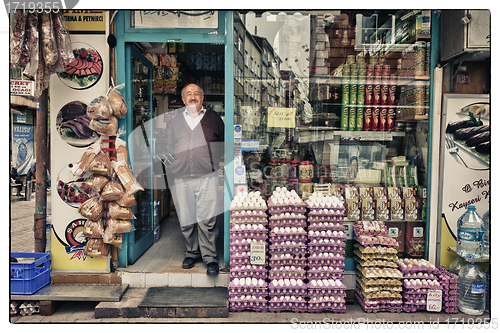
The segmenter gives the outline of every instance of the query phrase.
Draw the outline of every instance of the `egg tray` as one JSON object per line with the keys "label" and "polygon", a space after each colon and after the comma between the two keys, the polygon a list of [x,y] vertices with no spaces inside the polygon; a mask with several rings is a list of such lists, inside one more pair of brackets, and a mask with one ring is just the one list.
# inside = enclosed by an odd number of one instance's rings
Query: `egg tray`
{"label": "egg tray", "polygon": [[354,231],[355,235],[368,235],[387,236],[388,234],[388,229],[386,225],[385,226],[385,222],[381,221],[373,220],[375,221],[356,221],[353,226]]}
{"label": "egg tray", "polygon": [[313,231],[311,230],[307,232],[307,235],[310,240],[327,239],[331,239],[340,240],[342,241],[346,239],[346,235],[345,232],[341,231],[324,231],[326,230],[320,231]]}
{"label": "egg tray", "polygon": [[359,257],[360,256],[354,255],[353,258],[361,267],[377,267],[398,268],[398,267],[396,263],[397,262],[380,259],[364,260]]}
{"label": "egg tray", "polygon": [[307,277],[305,271],[301,272],[288,272],[280,271],[282,272],[277,272],[269,273],[269,279],[273,280],[274,279],[278,280],[281,279],[299,279],[303,280]]}
{"label": "egg tray", "polygon": [[[311,266],[307,272],[308,277],[311,278],[317,279],[319,278],[324,279],[322,278],[327,278],[326,275],[329,274],[339,275],[343,277],[344,272],[343,267],[321,266]],[[325,277],[321,277],[321,273],[325,275]]]}
{"label": "egg tray", "polygon": [[230,221],[235,220],[239,220],[244,218],[248,218],[252,217],[257,218],[268,218],[268,215],[266,211],[266,210],[259,209],[261,210],[246,210],[240,209],[242,210],[235,210],[231,211],[230,216]]}
{"label": "egg tray", "polygon": [[267,235],[263,234],[259,235],[255,235],[251,236],[250,235],[246,237],[242,235],[243,236],[235,236],[231,235],[230,240],[230,246],[250,246],[252,242],[253,243],[256,242],[267,241]]}
{"label": "egg tray", "polygon": [[368,278],[394,278],[401,279],[403,275],[402,274],[398,269],[392,268],[367,268],[363,267],[358,264],[357,266],[356,264],[356,269],[364,276]]}
{"label": "egg tray", "polygon": [[280,255],[274,254],[276,255],[272,255],[269,259],[269,265],[271,268],[285,266],[295,266],[301,268],[305,268],[307,265],[307,258],[298,254],[287,256],[281,257],[281,255]]}
{"label": "egg tray", "polygon": [[[401,271],[405,273],[412,273],[416,272],[429,273],[437,273],[438,271],[436,267],[425,259],[418,259],[404,258],[398,260],[398,265]],[[413,267],[409,267],[410,264]]]}
{"label": "egg tray", "polygon": [[407,313],[413,313],[419,311],[425,311],[426,309],[426,305],[412,305],[404,304],[403,307],[403,311]]}
{"label": "egg tray", "polygon": [[[412,272],[414,273],[403,272],[403,279],[418,279],[435,280],[439,280],[437,276],[431,273],[427,273],[417,272],[419,273]],[[427,276],[423,275],[426,274],[427,274]]]}
{"label": "egg tray", "polygon": [[301,242],[305,243],[308,239],[307,235],[305,232],[302,234],[297,233],[295,234],[290,233],[286,234],[277,234],[271,231],[269,237],[269,239],[270,243],[274,243],[278,242],[289,241]]}
{"label": "egg tray", "polygon": [[[436,282],[439,283],[439,281],[435,280],[424,281],[427,283],[424,283],[423,279],[415,279],[415,284],[412,283],[408,280],[403,280],[403,286],[408,289],[437,289],[442,290],[442,287],[443,286],[439,285],[431,284]],[[428,282],[431,281],[433,282]]]}
{"label": "egg tray", "polygon": [[380,298],[387,299],[402,299],[402,297],[401,293],[397,292],[385,291],[371,292],[367,292],[361,289],[357,289],[362,296],[366,299],[382,299]]}
{"label": "egg tray", "polygon": [[249,306],[248,301],[246,305],[244,303],[246,302],[229,302],[229,311],[232,312],[240,312],[245,310],[249,310],[257,312],[268,312],[268,309],[267,300],[266,303],[258,303],[256,304],[252,302],[254,304],[250,305]]}
{"label": "egg tray", "polygon": [[401,286],[387,285],[367,285],[362,282],[362,280],[357,277],[356,282],[356,288],[357,288],[368,293],[371,293],[375,292],[384,291],[396,292],[401,294],[403,290]]}
{"label": "egg tray", "polygon": [[269,206],[268,209],[268,213],[271,215],[276,215],[284,213],[286,213],[305,214],[307,210],[305,206],[293,205],[285,205],[281,206]]}
{"label": "egg tray", "polygon": [[390,255],[394,255],[396,260],[398,260],[397,254],[398,252],[395,248],[391,247],[378,245],[370,246],[364,246],[361,244],[357,242],[354,243],[354,248],[358,250],[359,250],[360,253],[365,254],[372,254],[385,255],[383,254]]}
{"label": "egg tray", "polygon": [[371,253],[361,253],[361,251],[357,248],[355,248],[353,252],[356,255],[362,260],[366,261],[367,260],[375,260],[379,259],[380,260],[384,260],[396,262],[398,258],[396,253],[392,254]]}
{"label": "egg tray", "polygon": [[346,291],[343,289],[308,289],[308,296],[311,297],[323,297],[327,296],[342,297],[346,297]]}
{"label": "egg tray", "polygon": [[276,296],[276,297],[285,296],[290,296],[301,297],[305,298],[307,295],[307,289],[293,289],[287,288],[289,289],[270,289],[268,294],[271,299]]}
{"label": "egg tray", "polygon": [[402,311],[402,302],[400,305],[396,302],[391,301],[385,302],[383,300],[371,301],[367,301],[357,294],[356,293],[355,297],[358,302],[361,306],[365,312],[371,312],[375,313],[380,312],[390,312],[394,313],[394,312],[398,313]]}
{"label": "egg tray", "polygon": [[269,227],[272,231],[275,227],[281,228],[279,227],[284,227],[284,228],[288,227],[292,228],[293,227],[299,228],[298,227],[306,228],[307,227],[307,223],[305,219],[303,220],[270,220],[269,223]]}
{"label": "egg tray", "polygon": [[379,237],[361,236],[354,236],[354,240],[366,247],[367,246],[373,246],[377,245],[386,246],[390,247],[397,248],[399,245],[396,239],[394,238],[383,236]]}
{"label": "egg tray", "polygon": [[259,217],[249,216],[247,217],[231,217],[230,221],[230,225],[232,226],[244,224],[254,224],[259,225],[257,224],[267,225],[268,221],[267,217]]}
{"label": "egg tray", "polygon": [[[283,281],[280,279],[272,279],[268,284],[268,288],[270,292],[273,291],[283,294],[289,293],[294,296],[294,292],[307,293],[307,284],[300,279],[295,279],[295,284],[293,279],[283,279]],[[282,281],[283,285],[278,284]]]}
{"label": "egg tray", "polygon": [[344,313],[346,312],[346,308],[345,304],[341,305],[339,303],[336,307],[334,302],[330,307],[327,302],[326,306],[315,304],[309,304],[308,307],[307,312],[312,313],[330,312],[335,313]]}
{"label": "egg tray", "polygon": [[459,311],[458,307],[443,307],[443,309],[441,309],[447,313],[452,314],[459,313]]}
{"label": "egg tray", "polygon": [[328,231],[326,230],[335,231],[344,231],[345,229],[343,223],[339,222],[312,222],[308,227],[309,232],[310,231],[323,231],[321,230]]}
{"label": "egg tray", "polygon": [[374,285],[385,285],[402,286],[402,281],[398,278],[368,278],[364,276],[358,270],[357,274],[357,278],[361,279],[365,285],[373,286]]}
{"label": "egg tray", "polygon": [[406,295],[427,295],[427,291],[428,289],[421,288],[419,289],[410,289],[405,286],[403,286],[403,294]]}
{"label": "egg tray", "polygon": [[412,305],[426,305],[427,301],[427,295],[423,296],[417,295],[419,296],[408,295],[404,295],[403,298],[403,305],[407,304]]}
{"label": "egg tray", "polygon": [[307,221],[310,223],[326,223],[343,224],[344,220],[345,220],[343,215],[325,214],[318,214],[314,215],[310,213],[307,216]]}
{"label": "egg tray", "polygon": [[247,277],[260,279],[264,279],[268,278],[268,275],[267,270],[262,272],[256,271],[234,271],[231,269],[229,273],[229,275],[230,279],[237,278]]}
{"label": "egg tray", "polygon": [[340,267],[341,268],[345,266],[345,264],[344,260],[340,259],[341,260],[333,259],[326,259],[312,258],[308,258],[308,267],[328,266]]}
{"label": "egg tray", "polygon": [[307,311],[307,302],[277,302],[269,301],[269,305],[268,310],[269,312],[278,313],[285,311],[289,311],[297,313],[303,313]]}
{"label": "egg tray", "polygon": [[306,254],[307,252],[307,248],[305,245],[299,246],[301,245],[292,246],[294,245],[287,246],[283,246],[279,245],[281,246],[270,246],[268,251],[270,255],[279,254]]}
{"label": "egg tray", "polygon": [[312,254],[317,253],[321,253],[326,252],[338,254],[345,254],[345,247],[336,246],[324,245],[311,245],[311,243],[309,243],[308,248],[308,253]]}
{"label": "egg tray", "polygon": [[[264,227],[261,229],[257,227],[254,230],[253,226],[258,226],[259,224],[246,223],[242,223],[242,224],[231,225],[230,230],[230,235],[241,235],[253,233],[258,234],[268,234],[269,232],[267,225],[262,224],[260,224]],[[249,229],[246,227],[250,225],[253,228]]]}
{"label": "egg tray", "polygon": [[316,273],[310,273],[310,271],[309,270],[306,274],[306,277],[311,280],[312,279],[336,279],[343,280],[344,278],[344,273],[342,269],[342,272],[336,273],[336,272]]}
{"label": "egg tray", "polygon": [[267,297],[268,295],[268,289],[266,288],[262,288],[242,287],[241,288],[235,287],[228,287],[228,294],[231,296],[250,295],[258,297],[258,296]]}

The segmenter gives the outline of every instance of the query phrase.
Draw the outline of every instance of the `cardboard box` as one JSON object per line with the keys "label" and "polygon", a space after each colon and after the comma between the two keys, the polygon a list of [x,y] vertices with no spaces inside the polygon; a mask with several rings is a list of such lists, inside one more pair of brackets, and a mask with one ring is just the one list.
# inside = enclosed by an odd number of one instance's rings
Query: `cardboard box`
{"label": "cardboard box", "polygon": [[406,222],[404,221],[387,221],[385,223],[388,229],[389,238],[390,237],[394,238],[397,240],[398,244],[398,257],[402,257],[404,253],[405,247],[406,224]]}
{"label": "cardboard box", "polygon": [[411,258],[424,258],[425,254],[425,221],[406,221],[405,242],[404,246],[405,248],[405,256]]}

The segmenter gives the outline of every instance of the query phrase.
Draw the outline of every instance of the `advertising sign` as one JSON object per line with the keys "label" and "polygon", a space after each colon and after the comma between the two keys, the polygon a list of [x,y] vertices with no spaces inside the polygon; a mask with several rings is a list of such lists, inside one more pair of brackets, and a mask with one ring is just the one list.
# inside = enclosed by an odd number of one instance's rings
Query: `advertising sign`
{"label": "advertising sign", "polygon": [[34,81],[24,80],[11,80],[10,83],[10,94],[13,95],[30,96],[34,96]]}
{"label": "advertising sign", "polygon": [[31,162],[34,157],[34,127],[30,125],[24,125],[14,124],[12,127],[12,159],[13,165],[17,170],[19,175],[24,175],[28,172]]}
{"label": "advertising sign", "polygon": [[100,28],[95,25],[101,24],[101,18],[107,20],[104,12],[86,11],[67,11],[66,16],[71,15],[68,25],[71,32],[71,43],[76,62],[68,64],[64,71],[50,77],[50,90],[51,162],[52,210],[51,267],[54,271],[77,272],[109,272],[109,258],[85,256],[86,238],[83,234],[86,219],[77,211],[86,198],[82,185],[86,180],[75,176],[71,171],[71,166],[79,161],[88,147],[99,139],[99,135],[90,129],[84,118],[88,104],[98,96],[105,95],[109,87],[109,47],[106,40],[106,34],[95,34],[95,31],[106,31],[106,23]]}
{"label": "advertising sign", "polygon": [[456,247],[457,223],[458,219],[466,210],[467,206],[474,205],[479,215],[484,215],[489,208],[490,192],[490,141],[489,137],[490,111],[489,95],[467,95],[445,94],[443,98],[443,108],[442,123],[444,128],[441,139],[442,145],[442,202],[443,225],[441,232],[441,264],[447,266],[456,257],[450,252],[446,250],[448,246]]}
{"label": "advertising sign", "polygon": [[133,26],[137,28],[218,28],[218,12],[213,10],[189,11],[185,11],[179,10],[175,11],[161,10],[150,10],[148,11],[133,11],[132,15],[133,17]]}
{"label": "advertising sign", "polygon": [[290,108],[268,107],[268,122],[267,127],[272,127],[295,128],[295,120],[296,108]]}

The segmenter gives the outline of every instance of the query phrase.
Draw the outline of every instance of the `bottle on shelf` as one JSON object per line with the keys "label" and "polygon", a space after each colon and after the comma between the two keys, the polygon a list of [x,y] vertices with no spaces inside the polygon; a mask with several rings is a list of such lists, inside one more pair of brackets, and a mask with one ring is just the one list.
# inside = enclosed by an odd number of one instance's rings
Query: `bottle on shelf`
{"label": "bottle on shelf", "polygon": [[478,214],[474,205],[469,205],[465,213],[459,217],[457,225],[457,254],[462,257],[470,259],[480,259],[483,255],[483,245],[484,223],[482,219]]}
{"label": "bottle on shelf", "polygon": [[482,315],[485,309],[485,295],[486,277],[483,271],[480,269],[476,263],[469,263],[460,269],[459,276],[459,289],[458,306],[460,311],[469,315]]}
{"label": "bottle on shelf", "polygon": [[490,254],[490,211],[488,210],[482,217],[484,224],[483,247],[483,255],[489,256]]}

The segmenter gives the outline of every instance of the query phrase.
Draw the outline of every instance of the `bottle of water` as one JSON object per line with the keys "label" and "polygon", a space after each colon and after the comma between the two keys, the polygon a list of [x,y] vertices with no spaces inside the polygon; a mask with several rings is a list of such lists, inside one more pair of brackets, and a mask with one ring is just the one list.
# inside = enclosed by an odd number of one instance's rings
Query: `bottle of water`
{"label": "bottle of water", "polygon": [[488,267],[485,272],[486,278],[486,291],[485,298],[486,296],[485,305],[485,311],[489,313],[490,313],[490,300],[491,296],[490,277],[491,279],[490,271],[490,267]]}
{"label": "bottle of water", "polygon": [[482,218],[484,222],[484,226],[483,245],[483,255],[488,256],[490,255],[490,211],[488,210],[483,216]]}
{"label": "bottle of water", "polygon": [[480,259],[483,255],[483,245],[484,223],[482,219],[477,212],[475,206],[469,205],[465,213],[459,217],[457,227],[457,251],[458,255],[464,258],[475,259]]}
{"label": "bottle of water", "polygon": [[479,316],[483,314],[486,303],[486,276],[476,263],[472,262],[461,268],[459,275],[458,276],[458,309],[463,313],[474,316]]}
{"label": "bottle of water", "polygon": [[459,276],[459,298],[458,305],[461,312],[471,315],[482,315],[485,309],[485,293],[486,277],[483,271],[478,267],[476,263],[470,263],[460,269]]}

